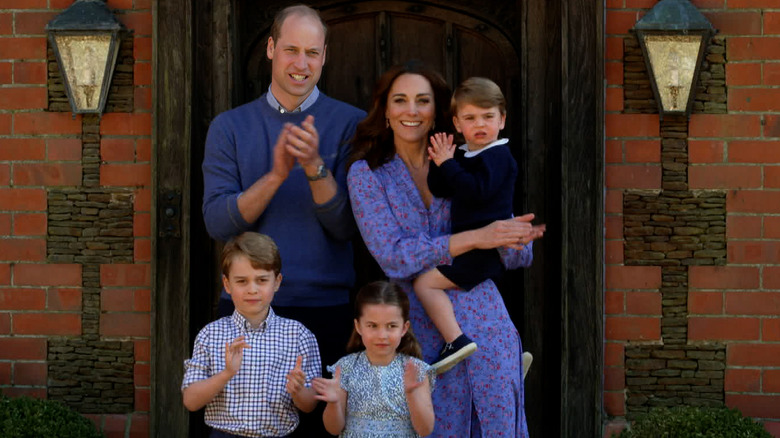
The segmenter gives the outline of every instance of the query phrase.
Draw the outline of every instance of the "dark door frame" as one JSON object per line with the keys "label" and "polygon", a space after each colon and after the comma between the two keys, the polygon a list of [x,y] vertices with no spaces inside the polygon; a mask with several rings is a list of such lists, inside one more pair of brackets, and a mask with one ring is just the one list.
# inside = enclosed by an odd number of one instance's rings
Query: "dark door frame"
{"label": "dark door frame", "polygon": [[[600,437],[602,428],[603,324],[603,298],[604,36],[604,2],[589,0],[516,0],[522,22],[523,140],[526,144],[527,180],[544,181],[544,195],[526,199],[527,211],[543,212],[549,228],[543,242],[534,249],[538,260],[526,277],[525,315],[523,332],[525,346],[535,352],[540,378],[529,378],[526,390],[526,410],[531,411],[535,396],[547,391],[559,381],[558,430],[547,422],[543,436]],[[200,220],[189,215],[192,203],[199,204],[192,181],[193,143],[201,141],[199,126],[230,106],[233,63],[230,38],[231,0],[169,0],[153,3],[155,56],[153,143],[155,147],[153,200],[156,206],[154,249],[154,303],[153,314],[151,435],[158,437],[188,436],[189,415],[182,405],[179,387],[192,340],[190,329],[190,271],[192,267],[190,221]],[[207,90],[193,90],[194,51],[207,50],[212,62],[214,88],[229,91],[210,95]],[[182,193],[172,213],[179,215],[180,234],[167,233],[162,219],[167,209],[161,208],[170,193]],[[209,38],[195,32],[193,16],[211,15]],[[530,318],[544,318],[544,333],[531,329]]]}

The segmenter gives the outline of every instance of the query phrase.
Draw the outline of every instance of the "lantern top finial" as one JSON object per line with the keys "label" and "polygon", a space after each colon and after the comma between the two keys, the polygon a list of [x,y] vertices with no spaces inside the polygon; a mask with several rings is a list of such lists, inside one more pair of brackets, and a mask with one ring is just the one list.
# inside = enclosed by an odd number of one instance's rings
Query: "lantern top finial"
{"label": "lantern top finial", "polygon": [[97,30],[110,31],[119,31],[124,29],[124,25],[117,19],[106,5],[105,0],[76,0],[73,4],[51,20],[46,27],[46,31],[93,31]]}
{"label": "lantern top finial", "polygon": [[634,25],[634,30],[650,30],[673,31],[698,30],[703,30],[714,31],[712,25],[706,17],[692,4],[687,0],[662,0]]}

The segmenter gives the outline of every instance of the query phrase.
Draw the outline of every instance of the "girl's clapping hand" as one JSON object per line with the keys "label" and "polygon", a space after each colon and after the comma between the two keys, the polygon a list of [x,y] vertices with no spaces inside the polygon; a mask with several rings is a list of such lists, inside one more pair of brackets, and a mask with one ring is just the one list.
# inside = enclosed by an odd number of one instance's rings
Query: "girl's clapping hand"
{"label": "girl's clapping hand", "polygon": [[341,367],[337,366],[332,379],[320,378],[316,378],[312,380],[312,386],[318,395],[314,397],[318,400],[324,401],[328,403],[334,403],[339,401],[341,395],[344,391],[341,387],[340,381],[341,377]]}

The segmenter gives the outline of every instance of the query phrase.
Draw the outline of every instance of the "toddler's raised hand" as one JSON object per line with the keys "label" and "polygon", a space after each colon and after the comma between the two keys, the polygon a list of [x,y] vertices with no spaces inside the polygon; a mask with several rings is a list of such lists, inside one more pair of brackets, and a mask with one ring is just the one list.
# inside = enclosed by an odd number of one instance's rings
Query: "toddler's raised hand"
{"label": "toddler's raised hand", "polygon": [[317,394],[315,397],[316,399],[330,403],[338,402],[340,394],[344,391],[341,387],[340,383],[341,375],[341,367],[337,366],[332,379],[321,378],[323,377],[312,379],[312,386]]}
{"label": "toddler's raised hand", "polygon": [[455,146],[453,143],[453,134],[437,133],[430,137],[431,146],[428,147],[428,153],[431,160],[433,160],[438,167],[445,161],[454,157]]}
{"label": "toddler's raised hand", "polygon": [[231,342],[226,342],[225,355],[225,369],[229,372],[231,376],[235,376],[240,369],[242,361],[244,348],[250,348],[250,345],[246,343],[244,336],[239,336]]}
{"label": "toddler's raised hand", "polygon": [[289,394],[294,396],[299,391],[304,388],[306,376],[302,369],[302,356],[299,355],[296,360],[296,365],[286,376],[287,380],[286,389]]}
{"label": "toddler's raised hand", "polygon": [[407,360],[404,367],[404,389],[406,394],[409,394],[413,392],[423,385],[424,380],[418,380],[419,367],[411,360]]}

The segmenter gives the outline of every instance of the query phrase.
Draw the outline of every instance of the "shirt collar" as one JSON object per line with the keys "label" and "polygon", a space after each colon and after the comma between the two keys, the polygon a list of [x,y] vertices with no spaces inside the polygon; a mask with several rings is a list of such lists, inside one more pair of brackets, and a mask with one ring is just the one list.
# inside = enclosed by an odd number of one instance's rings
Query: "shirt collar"
{"label": "shirt collar", "polygon": [[269,324],[272,324],[276,316],[271,307],[269,307],[268,315],[264,321],[260,324],[258,328],[252,329],[248,320],[235,309],[231,319],[235,325],[239,328],[241,332],[249,333],[250,332],[264,332],[268,328]]}
{"label": "shirt collar", "polygon": [[492,147],[502,145],[508,143],[509,140],[506,138],[502,138],[504,139],[499,139],[493,142],[478,150],[470,151],[467,144],[464,144],[458,147],[465,152],[464,154],[466,158],[471,158],[488,149]]}
{"label": "shirt collar", "polygon": [[309,96],[296,108],[292,111],[287,111],[278,101],[272,94],[270,84],[268,90],[266,94],[266,98],[269,105],[274,109],[284,114],[284,113],[293,112],[293,113],[305,111],[315,103],[320,93],[316,84]]}

